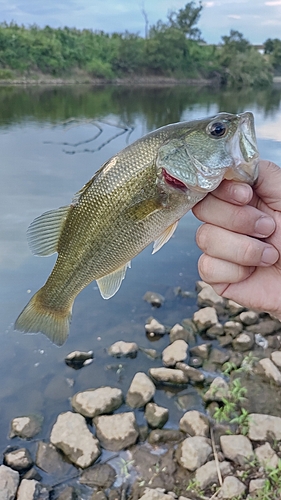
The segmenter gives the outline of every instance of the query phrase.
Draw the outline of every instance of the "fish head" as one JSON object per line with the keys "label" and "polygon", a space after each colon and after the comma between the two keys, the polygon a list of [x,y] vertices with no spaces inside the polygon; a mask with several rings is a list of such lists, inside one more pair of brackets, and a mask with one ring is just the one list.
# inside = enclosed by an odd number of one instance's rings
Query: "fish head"
{"label": "fish head", "polygon": [[183,190],[190,189],[207,193],[215,189],[223,179],[231,179],[248,183],[252,185],[256,180],[258,175],[258,165],[259,155],[256,140],[253,115],[249,111],[240,114],[220,113],[211,118],[170,125],[171,136],[160,146],[156,162],[159,178],[171,188]]}

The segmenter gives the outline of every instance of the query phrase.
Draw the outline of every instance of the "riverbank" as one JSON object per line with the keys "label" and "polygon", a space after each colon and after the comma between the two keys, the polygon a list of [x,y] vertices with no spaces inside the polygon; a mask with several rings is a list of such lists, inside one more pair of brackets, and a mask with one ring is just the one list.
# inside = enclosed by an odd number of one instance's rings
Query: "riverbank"
{"label": "riverbank", "polygon": [[55,78],[49,75],[43,75],[28,77],[24,76],[10,79],[0,79],[0,86],[16,86],[20,85],[25,86],[34,86],[38,85],[47,86],[87,85],[100,86],[108,85],[141,86],[149,87],[162,86],[185,85],[208,86],[206,85],[217,86],[217,80],[197,79],[179,79],[167,77],[157,77],[153,76],[120,78],[110,80],[95,78],[90,78],[87,74],[70,77],[71,78]]}
{"label": "riverbank", "polygon": [[[144,326],[146,335],[154,339],[154,349],[142,349],[136,342],[117,341],[107,349],[108,365],[112,371],[112,386],[96,387],[94,380],[78,393],[73,389],[68,411],[59,414],[48,435],[41,436],[42,416],[16,416],[11,423],[10,446],[4,453],[4,462],[0,469],[0,484],[9,484],[9,499],[32,500],[39,497],[61,500],[82,498],[92,500],[160,500],[263,499],[278,500],[281,494],[281,322],[264,313],[246,310],[243,306],[217,296],[207,284],[197,282],[197,301],[199,308],[191,318],[181,319],[171,328],[157,321],[157,311],[165,300],[160,294],[148,292],[143,299],[151,304],[153,313]],[[127,359],[143,355],[151,360],[149,373],[137,372],[126,394],[116,387],[116,377],[122,376]],[[162,390],[183,413],[177,426],[171,426],[171,411],[155,402]],[[87,365],[93,361],[94,352],[73,353],[64,361],[75,369],[87,370]],[[168,335],[170,343],[162,352],[157,350],[157,339]],[[177,288],[174,293],[185,295],[189,293]],[[68,378],[69,387],[74,386]]]}

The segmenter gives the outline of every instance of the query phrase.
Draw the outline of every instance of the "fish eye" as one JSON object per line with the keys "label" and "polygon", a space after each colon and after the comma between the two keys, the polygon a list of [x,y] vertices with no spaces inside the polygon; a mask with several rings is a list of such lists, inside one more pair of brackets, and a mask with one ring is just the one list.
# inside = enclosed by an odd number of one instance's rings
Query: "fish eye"
{"label": "fish eye", "polygon": [[227,128],[226,124],[222,122],[213,122],[209,127],[209,131],[212,136],[217,138],[221,138],[222,137],[226,134]]}

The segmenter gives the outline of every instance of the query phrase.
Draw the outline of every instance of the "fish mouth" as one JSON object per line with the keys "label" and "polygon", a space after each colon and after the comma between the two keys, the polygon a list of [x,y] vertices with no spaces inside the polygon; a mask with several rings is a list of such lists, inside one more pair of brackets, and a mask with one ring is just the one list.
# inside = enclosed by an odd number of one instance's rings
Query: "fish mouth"
{"label": "fish mouth", "polygon": [[180,191],[185,191],[188,189],[186,185],[181,181],[167,172],[163,167],[162,169],[162,174],[164,179],[166,183],[167,184],[175,189],[182,190]]}

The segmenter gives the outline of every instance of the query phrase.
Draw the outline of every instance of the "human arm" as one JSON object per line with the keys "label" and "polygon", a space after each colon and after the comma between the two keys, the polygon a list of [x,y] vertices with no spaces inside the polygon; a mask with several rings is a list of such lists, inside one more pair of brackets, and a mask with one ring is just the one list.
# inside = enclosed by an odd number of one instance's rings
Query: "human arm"
{"label": "human arm", "polygon": [[252,188],[248,185],[232,181],[223,181],[221,185],[193,208],[193,212],[198,219],[205,223],[197,230],[196,240],[199,247],[204,253],[200,258],[198,264],[199,273],[202,279],[211,285],[218,294],[231,299],[250,308],[266,311],[281,319],[281,169],[272,162],[261,160],[259,167],[259,176],[256,184]]}

